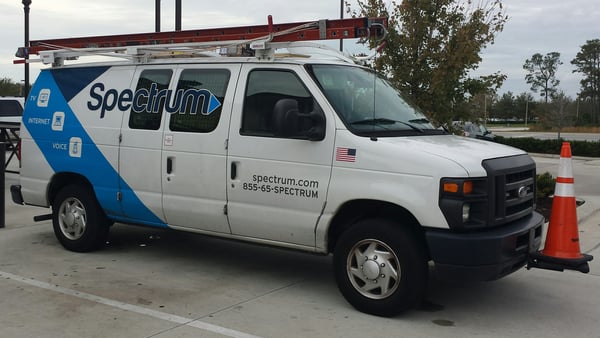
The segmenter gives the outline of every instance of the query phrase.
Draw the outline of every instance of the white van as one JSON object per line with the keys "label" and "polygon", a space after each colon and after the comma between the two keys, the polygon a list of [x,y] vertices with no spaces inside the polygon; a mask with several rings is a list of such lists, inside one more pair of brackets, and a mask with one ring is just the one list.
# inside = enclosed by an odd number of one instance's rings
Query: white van
{"label": "white van", "polygon": [[543,217],[534,211],[536,164],[525,152],[499,144],[452,135],[434,127],[418,109],[410,104],[391,84],[371,70],[336,58],[288,53],[281,57],[163,57],[99,64],[57,65],[41,72],[28,97],[22,125],[22,165],[19,185],[10,187],[15,203],[50,207],[55,236],[66,249],[84,252],[104,246],[113,222],[179,230],[333,255],[335,275],[340,291],[353,306],[362,311],[387,317],[412,307],[422,299],[428,285],[429,261],[439,277],[457,280],[494,280],[523,267],[530,252],[537,251],[541,241]]}

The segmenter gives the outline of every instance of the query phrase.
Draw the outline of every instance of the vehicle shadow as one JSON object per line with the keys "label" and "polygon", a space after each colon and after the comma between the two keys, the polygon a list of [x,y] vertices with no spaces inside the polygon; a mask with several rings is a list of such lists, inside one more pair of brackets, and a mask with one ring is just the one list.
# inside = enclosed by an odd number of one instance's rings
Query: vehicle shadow
{"label": "vehicle shadow", "polygon": [[[332,306],[341,306],[349,311],[355,311],[343,298],[337,290],[333,273],[332,257],[296,251],[169,230],[155,229],[117,225],[112,230],[108,246],[97,254],[122,257],[128,253],[137,253],[138,267],[151,266],[159,275],[163,271],[167,276],[172,268],[172,262],[176,262],[180,274],[185,273],[192,280],[197,280],[199,275],[204,275],[208,272],[220,274],[225,278],[232,275],[243,284],[262,283],[266,280],[276,285],[301,285],[307,297],[333,302]],[[540,293],[540,289],[528,280],[511,276],[493,282],[452,283],[437,279],[430,265],[430,277],[427,297],[422,304],[415,309],[397,317],[408,318],[450,316],[457,311],[480,312],[497,311],[502,308],[515,312],[514,303],[519,301],[526,302]],[[524,269],[514,275],[526,273]],[[443,326],[445,322],[435,323]]]}

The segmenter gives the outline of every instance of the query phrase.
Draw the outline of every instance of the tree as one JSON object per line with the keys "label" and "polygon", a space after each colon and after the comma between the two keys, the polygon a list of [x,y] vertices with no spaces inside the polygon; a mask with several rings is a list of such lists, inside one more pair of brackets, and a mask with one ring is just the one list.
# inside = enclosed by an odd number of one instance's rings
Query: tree
{"label": "tree", "polygon": [[461,107],[467,111],[462,114],[455,115],[464,120],[470,120],[485,123],[493,114],[492,110],[494,105],[494,102],[498,100],[497,94],[493,93],[489,94],[487,91],[483,91],[469,98],[468,103],[465,107]]}
{"label": "tree", "polygon": [[516,97],[515,102],[515,107],[517,114],[523,114],[526,126],[528,122],[533,117],[535,110],[537,104],[536,103],[533,96],[529,93],[523,92]]}
{"label": "tree", "polygon": [[557,88],[560,82],[555,76],[558,66],[562,64],[560,60],[560,53],[556,52],[551,52],[543,56],[539,53],[534,54],[531,59],[527,59],[523,67],[528,73],[525,77],[527,83],[531,85],[531,90],[537,93],[538,89],[542,89],[540,95],[545,98],[545,102],[548,103],[548,98],[553,96],[557,92]]}
{"label": "tree", "polygon": [[573,72],[583,73],[584,77],[580,82],[581,86],[581,91],[579,94],[579,98],[584,99],[590,99],[594,106],[594,110],[592,113],[592,123],[598,123],[597,113],[600,108],[598,106],[600,103],[600,39],[595,39],[593,40],[588,40],[585,45],[581,46],[581,50],[571,62],[576,68]]}
{"label": "tree", "polygon": [[389,18],[386,46],[381,56],[377,58],[374,67],[389,78],[393,84],[397,86],[435,119],[439,121],[448,121],[456,114],[455,107],[463,107],[466,100],[480,93],[494,93],[507,76],[499,73],[474,79],[468,77],[468,73],[477,68],[481,61],[480,52],[487,45],[493,43],[496,34],[502,31],[504,24],[508,18],[503,10],[501,0],[478,2],[471,0],[441,0],[435,1],[405,0],[399,3],[393,2],[389,11],[383,0],[358,0],[361,15],[373,17],[385,16]]}
{"label": "tree", "polygon": [[558,132],[558,139],[562,138],[561,137],[561,132],[562,128],[571,124],[574,119],[574,115],[571,110],[567,109],[568,106],[572,104],[572,99],[566,95],[563,91],[561,91],[554,95],[550,108],[545,115],[547,122],[551,123],[552,126],[557,128]]}
{"label": "tree", "polygon": [[0,81],[0,96],[21,96],[22,94],[22,85],[13,82],[11,79],[7,78],[1,78]]}
{"label": "tree", "polygon": [[508,92],[503,94],[494,105],[492,109],[492,116],[497,118],[506,120],[518,117],[516,110],[515,98],[512,92]]}

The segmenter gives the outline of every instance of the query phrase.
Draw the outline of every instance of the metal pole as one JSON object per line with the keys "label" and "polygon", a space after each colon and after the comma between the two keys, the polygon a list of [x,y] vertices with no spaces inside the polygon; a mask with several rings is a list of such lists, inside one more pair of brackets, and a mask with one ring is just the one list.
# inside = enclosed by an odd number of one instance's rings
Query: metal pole
{"label": "metal pole", "polygon": [[526,105],[525,120],[525,127],[527,127],[528,121],[528,106],[529,100],[527,97]]}
{"label": "metal pole", "polygon": [[484,126],[486,126],[487,116],[487,94],[484,94]]}
{"label": "metal pole", "polygon": [[[340,0],[340,19],[343,19],[344,15],[344,0]],[[343,52],[343,39],[340,39],[339,42],[339,46],[340,52]]]}
{"label": "metal pole", "polygon": [[161,13],[161,0],[155,0],[155,32],[160,32],[161,30],[161,19],[160,21]]}
{"label": "metal pole", "polygon": [[[0,172],[0,188],[2,193],[0,195],[0,228],[5,228],[5,169],[3,168]],[[0,156],[3,160],[3,164],[5,163],[6,155],[6,143],[0,141]]]}
{"label": "metal pole", "polygon": [[182,7],[182,0],[176,0],[175,3],[175,30],[177,31],[181,31],[181,27]]}
{"label": "metal pole", "polygon": [[24,70],[24,97],[28,97],[29,92],[30,88],[29,73],[29,66],[28,62],[29,57],[28,53],[29,43],[29,18],[30,6],[32,2],[31,0],[22,0],[22,4],[24,5],[24,40],[25,54],[24,59],[25,57]]}

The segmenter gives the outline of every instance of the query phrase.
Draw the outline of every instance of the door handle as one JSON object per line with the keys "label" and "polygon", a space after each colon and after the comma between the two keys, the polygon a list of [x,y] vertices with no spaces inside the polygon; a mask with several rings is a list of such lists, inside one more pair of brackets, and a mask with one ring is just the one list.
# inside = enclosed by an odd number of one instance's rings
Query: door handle
{"label": "door handle", "polygon": [[231,162],[231,166],[230,175],[231,179],[233,180],[237,178],[237,162]]}
{"label": "door handle", "polygon": [[166,170],[167,174],[171,174],[173,171],[174,158],[172,157],[167,157],[167,165]]}

